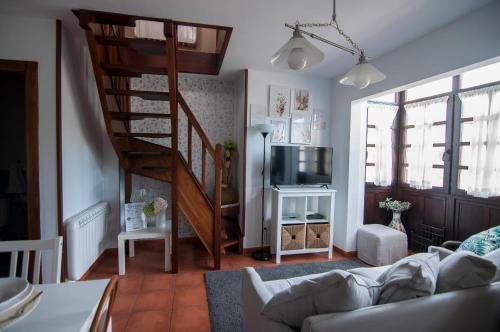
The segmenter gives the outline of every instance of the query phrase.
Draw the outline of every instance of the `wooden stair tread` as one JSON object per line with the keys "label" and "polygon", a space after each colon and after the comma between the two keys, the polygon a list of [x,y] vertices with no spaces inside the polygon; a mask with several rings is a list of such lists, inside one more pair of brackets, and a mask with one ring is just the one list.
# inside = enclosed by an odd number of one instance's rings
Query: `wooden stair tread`
{"label": "wooden stair tread", "polygon": [[172,134],[170,133],[132,133],[128,132],[126,133],[114,133],[114,136],[117,137],[134,137],[153,138],[168,138],[172,136]]}
{"label": "wooden stair tread", "polygon": [[233,239],[229,238],[227,239],[223,239],[221,242],[221,247],[225,248],[230,246],[235,245],[239,243],[239,240],[237,239]]}
{"label": "wooden stair tread", "polygon": [[168,119],[172,116],[171,115],[166,113],[152,113],[132,112],[109,112],[110,116],[113,120],[120,120],[124,121],[133,120],[141,120],[147,118],[159,118]]}
{"label": "wooden stair tread", "polygon": [[134,64],[136,65],[118,64],[110,64],[104,63],[100,65],[106,73],[111,76],[134,77],[140,77],[144,74],[165,75],[167,74],[167,67],[155,67],[140,65]]}
{"label": "wooden stair tread", "polygon": [[167,167],[155,166],[143,166],[142,169],[147,170],[156,171],[160,171],[164,172],[171,171],[172,169]]}
{"label": "wooden stair tread", "polygon": [[165,40],[150,39],[142,38],[129,38],[125,37],[103,36],[96,36],[96,39],[99,44],[105,46],[110,46],[127,47],[132,49],[140,53],[150,55],[166,55],[166,45]]}
{"label": "wooden stair tread", "polygon": [[135,90],[113,89],[106,89],[106,94],[110,95],[125,96],[130,96],[139,97],[143,99],[149,100],[164,101],[169,101],[169,96],[168,92],[157,91]]}
{"label": "wooden stair tread", "polygon": [[172,155],[168,152],[156,151],[123,151],[121,152],[129,156],[168,156]]}

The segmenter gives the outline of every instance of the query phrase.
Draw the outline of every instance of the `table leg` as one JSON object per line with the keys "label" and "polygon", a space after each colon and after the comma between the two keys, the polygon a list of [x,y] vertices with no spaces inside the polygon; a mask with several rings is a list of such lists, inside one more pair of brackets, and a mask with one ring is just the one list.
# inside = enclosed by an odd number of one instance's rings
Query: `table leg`
{"label": "table leg", "polygon": [[171,255],[170,238],[170,234],[167,234],[166,238],[165,236],[165,272],[170,271],[171,269]]}
{"label": "table leg", "polygon": [[134,240],[128,240],[129,244],[129,257],[134,257],[135,255],[135,247]]}
{"label": "table leg", "polygon": [[124,275],[125,273],[125,252],[124,248],[125,244],[123,239],[118,239],[118,253],[119,275]]}

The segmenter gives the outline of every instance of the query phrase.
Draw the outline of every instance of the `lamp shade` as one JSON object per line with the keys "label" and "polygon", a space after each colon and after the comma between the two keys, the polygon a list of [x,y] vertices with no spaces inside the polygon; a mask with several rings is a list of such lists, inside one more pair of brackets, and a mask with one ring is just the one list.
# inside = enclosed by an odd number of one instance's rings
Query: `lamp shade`
{"label": "lamp shade", "polygon": [[295,29],[292,36],[287,43],[276,52],[271,58],[271,63],[276,66],[288,69],[299,70],[313,66],[320,63],[324,58],[323,52],[303,37],[303,35],[296,29]]}
{"label": "lamp shade", "polygon": [[360,57],[359,62],[346,74],[340,79],[339,83],[346,85],[351,85],[355,86],[360,89],[364,89],[371,84],[379,82],[385,79],[386,75],[381,72],[371,64],[367,62],[365,56],[362,54]]}
{"label": "lamp shade", "polygon": [[273,127],[269,124],[258,124],[253,127],[253,128],[258,131],[262,134],[268,134],[272,132],[273,131]]}

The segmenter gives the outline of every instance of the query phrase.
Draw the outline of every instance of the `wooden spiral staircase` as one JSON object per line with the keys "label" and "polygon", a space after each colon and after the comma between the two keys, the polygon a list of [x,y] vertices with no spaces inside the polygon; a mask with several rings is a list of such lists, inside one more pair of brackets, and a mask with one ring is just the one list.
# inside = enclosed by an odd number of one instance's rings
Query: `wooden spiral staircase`
{"label": "wooden spiral staircase", "polygon": [[[129,174],[136,174],[171,183],[172,231],[172,272],[176,273],[178,269],[178,220],[179,210],[184,215],[213,259],[215,268],[220,269],[221,252],[227,239],[223,239],[221,221],[223,212],[221,206],[222,148],[220,144],[213,145],[210,141],[178,89],[177,76],[178,72],[205,74],[218,74],[231,33],[232,28],[174,21],[167,19],[152,18],[85,10],[74,10],[80,25],[85,31],[99,97],[107,132],[122,167]],[[212,31],[215,38],[214,52],[204,52],[182,47],[177,40],[177,30],[179,26],[189,26]],[[139,77],[144,74],[167,75],[168,83],[163,92],[136,90],[131,89],[130,78]],[[130,112],[130,97],[138,97],[146,100],[169,101],[169,113]],[[139,20],[163,25],[165,40],[139,38],[134,35],[134,28]],[[165,122],[165,132],[132,132],[132,121],[150,118]],[[193,169],[193,134],[197,135],[201,141],[201,179],[197,178]],[[207,177],[207,153],[214,165],[213,191],[208,192]],[[187,137],[179,137],[179,115],[182,111],[187,119]],[[167,146],[153,143],[143,138],[167,138],[171,141]],[[179,150],[179,142],[182,138],[186,140],[187,150],[186,158]]]}

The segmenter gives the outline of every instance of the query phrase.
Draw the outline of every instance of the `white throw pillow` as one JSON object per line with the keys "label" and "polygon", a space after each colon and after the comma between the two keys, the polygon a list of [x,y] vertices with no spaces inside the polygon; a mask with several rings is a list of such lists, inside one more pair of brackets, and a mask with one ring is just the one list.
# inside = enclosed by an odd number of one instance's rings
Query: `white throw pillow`
{"label": "white throw pillow", "polygon": [[378,303],[381,304],[401,301],[434,294],[436,286],[436,281],[438,273],[439,259],[438,254],[424,253],[409,256],[402,259],[395,263],[376,280],[382,284],[382,288]]}
{"label": "white throw pillow", "polygon": [[495,276],[492,282],[499,282],[500,280],[500,249],[496,249],[496,250],[490,252],[483,256],[482,257],[489,260],[493,262],[497,268],[497,271]]}
{"label": "white throw pillow", "polygon": [[292,285],[288,288],[274,295],[265,305],[262,310],[262,314],[271,319],[285,324],[295,329],[300,329],[304,319],[312,315],[348,311],[368,306],[374,305],[377,301],[380,291],[380,284],[374,280],[355,275],[343,270],[332,270],[332,271],[310,279],[305,280],[297,284]]}
{"label": "white throw pillow", "polygon": [[436,293],[440,293],[463,289],[483,286],[489,284],[495,276],[496,272],[496,266],[492,261],[468,251],[459,251],[461,252],[456,252],[442,260],[439,265],[439,273],[437,283]]}

